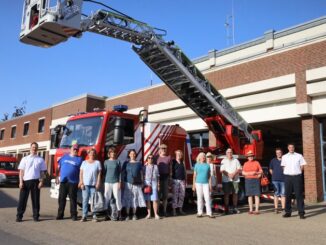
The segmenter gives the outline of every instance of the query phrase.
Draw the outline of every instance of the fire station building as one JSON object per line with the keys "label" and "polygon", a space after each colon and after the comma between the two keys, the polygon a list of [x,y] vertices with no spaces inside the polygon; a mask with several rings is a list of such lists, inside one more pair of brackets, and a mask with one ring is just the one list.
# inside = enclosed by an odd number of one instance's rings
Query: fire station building
{"label": "fire station building", "polygon": [[[305,197],[308,202],[313,202],[326,200],[326,49],[326,17],[322,17],[281,31],[268,30],[261,36],[254,40],[219,51],[215,50],[209,51],[207,55],[193,60],[197,66],[209,80],[240,114],[243,118],[255,128],[262,130],[265,143],[263,165],[268,165],[269,161],[274,155],[274,147],[281,147],[286,152],[287,142],[293,142],[296,146],[296,151],[303,154],[308,164],[305,168]],[[64,124],[71,114],[79,112],[89,112],[96,108],[112,109],[113,105],[122,104],[128,105],[130,113],[138,114],[140,110],[147,109],[149,113],[149,121],[167,124],[178,124],[188,131],[192,145],[201,147],[215,144],[214,137],[208,130],[204,122],[199,118],[163,84],[159,84],[110,98],[86,94],[58,103],[46,109],[4,122],[0,122],[0,153],[8,153],[15,154],[19,159],[29,153],[29,144],[33,141],[39,142],[41,155],[45,158],[50,169],[56,149],[50,149],[50,129],[59,124]]]}

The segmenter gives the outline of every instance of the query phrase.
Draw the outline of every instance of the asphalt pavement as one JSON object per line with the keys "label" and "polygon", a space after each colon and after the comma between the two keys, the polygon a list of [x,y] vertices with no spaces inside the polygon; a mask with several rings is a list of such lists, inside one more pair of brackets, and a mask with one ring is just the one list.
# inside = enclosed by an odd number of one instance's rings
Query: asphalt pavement
{"label": "asphalt pavement", "polygon": [[[190,214],[184,216],[168,217],[161,220],[147,219],[142,218],[136,221],[124,221],[120,222],[106,221],[101,216],[101,221],[97,223],[89,222],[84,223],[71,221],[68,217],[63,220],[55,220],[57,209],[57,200],[49,198],[49,188],[42,189],[41,196],[41,211],[40,222],[33,222],[30,199],[22,223],[15,223],[16,211],[19,189],[0,187],[0,244],[114,244],[170,244],[206,244],[293,244],[298,245],[303,244],[326,245],[326,203],[312,204],[306,205],[306,219],[301,221],[295,211],[291,218],[282,218],[281,214],[274,214],[272,203],[262,203],[260,215],[247,215],[248,207],[243,205],[240,209],[241,213],[236,215],[224,215],[216,212],[216,219],[202,218],[197,218],[195,214],[196,210],[194,206],[189,206],[186,211]],[[69,202],[67,202],[66,215],[69,215]]]}

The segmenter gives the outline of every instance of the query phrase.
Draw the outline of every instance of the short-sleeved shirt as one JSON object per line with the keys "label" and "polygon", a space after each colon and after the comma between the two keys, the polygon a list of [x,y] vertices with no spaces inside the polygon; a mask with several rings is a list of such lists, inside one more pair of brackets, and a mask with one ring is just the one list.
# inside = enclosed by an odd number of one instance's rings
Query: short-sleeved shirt
{"label": "short-sleeved shirt", "polygon": [[174,158],[172,161],[172,179],[181,180],[185,180],[186,178],[186,173],[184,163],[181,161],[179,164]]}
{"label": "short-sleeved shirt", "polygon": [[109,160],[109,159],[104,162],[105,179],[105,183],[116,183],[121,181],[121,165],[119,160]]}
{"label": "short-sleeved shirt", "polygon": [[196,183],[205,184],[209,183],[210,172],[210,168],[209,164],[205,163],[196,163],[195,165],[194,172],[196,173],[196,177],[195,181]]}
{"label": "short-sleeved shirt", "polygon": [[98,173],[102,170],[100,162],[98,161],[97,160],[92,163],[88,163],[90,162],[86,161],[87,160],[83,161],[80,169],[83,170],[83,181],[84,185],[93,186],[95,186],[97,181]]}
{"label": "short-sleeved shirt", "polygon": [[[262,169],[260,163],[257,161],[248,161],[244,163],[243,170],[245,172],[262,172]],[[257,176],[259,175],[248,175],[244,177],[247,179],[256,179],[261,178]]]}
{"label": "short-sleeved shirt", "polygon": [[144,166],[144,179],[146,183],[150,183],[151,181],[153,182],[157,182],[159,177],[159,173],[157,165],[152,164],[148,164]]}
{"label": "short-sleeved shirt", "polygon": [[125,181],[131,184],[142,184],[141,175],[142,168],[142,164],[139,162],[127,162],[126,164],[126,168],[125,173],[126,171],[126,177]]}
{"label": "short-sleeved shirt", "polygon": [[[233,173],[237,170],[241,170],[241,165],[237,158],[232,158],[231,160],[227,158],[224,158],[221,163],[220,172],[226,171],[228,173]],[[233,180],[227,176],[223,174],[222,175],[222,182],[226,183],[227,182],[238,182],[240,181],[239,176],[240,175],[236,175]]]}
{"label": "short-sleeved shirt", "polygon": [[30,155],[23,157],[19,165],[18,169],[23,170],[24,170],[24,174],[23,179],[25,181],[29,180],[40,179],[41,175],[41,171],[46,171],[47,169],[46,165],[43,158],[37,155]]}
{"label": "short-sleeved shirt", "polygon": [[269,168],[273,171],[272,174],[272,181],[277,181],[284,182],[283,166],[282,168],[281,164],[281,160],[277,159],[278,158],[274,158],[270,161]]}
{"label": "short-sleeved shirt", "polygon": [[60,169],[60,183],[67,182],[75,184],[79,182],[79,175],[80,169],[82,162],[82,158],[78,156],[72,156],[68,153],[58,160],[58,165]]}
{"label": "short-sleeved shirt", "polygon": [[295,152],[293,153],[288,153],[282,156],[282,159],[281,166],[285,167],[284,168],[284,175],[298,175],[302,173],[301,169],[301,165],[302,166],[307,164],[305,160],[301,154]]}
{"label": "short-sleeved shirt", "polygon": [[156,163],[158,167],[160,175],[169,175],[170,173],[171,156],[163,156],[165,157],[158,156],[156,160]]}

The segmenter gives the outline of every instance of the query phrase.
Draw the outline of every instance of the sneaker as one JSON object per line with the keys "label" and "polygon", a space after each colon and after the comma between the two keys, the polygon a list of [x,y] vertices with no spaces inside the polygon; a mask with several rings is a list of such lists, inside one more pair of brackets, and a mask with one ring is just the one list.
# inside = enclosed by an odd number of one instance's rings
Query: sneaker
{"label": "sneaker", "polygon": [[130,219],[129,214],[125,219],[125,221],[129,221]]}
{"label": "sneaker", "polygon": [[208,215],[208,217],[214,219],[216,217],[213,215]]}
{"label": "sneaker", "polygon": [[197,214],[197,218],[202,218],[204,216],[201,214]]}
{"label": "sneaker", "polygon": [[116,217],[111,217],[111,220],[114,221],[118,221],[118,218]]}
{"label": "sneaker", "polygon": [[233,210],[233,214],[240,214],[240,210],[238,208],[234,208]]}
{"label": "sneaker", "polygon": [[138,217],[135,215],[133,215],[132,220],[135,220],[133,221],[138,220]]}
{"label": "sneaker", "polygon": [[158,215],[156,215],[155,218],[155,220],[158,220],[162,218]]}
{"label": "sneaker", "polygon": [[33,218],[34,222],[39,222],[40,221],[38,217],[37,218]]}
{"label": "sneaker", "polygon": [[279,211],[276,207],[274,210],[275,215],[276,214],[280,213],[279,212]]}
{"label": "sneaker", "polygon": [[305,218],[304,214],[300,214],[299,217],[301,219],[305,219]]}
{"label": "sneaker", "polygon": [[110,217],[109,216],[105,216],[104,220],[107,221],[111,220],[110,219]]}
{"label": "sneaker", "polygon": [[77,216],[72,216],[71,219],[73,221],[77,221]]}
{"label": "sneaker", "polygon": [[16,222],[22,222],[22,218],[17,217],[16,220]]}
{"label": "sneaker", "polygon": [[63,220],[63,216],[58,216],[57,215],[56,220]]}
{"label": "sneaker", "polygon": [[82,222],[86,222],[87,220],[87,218],[85,217],[81,217],[83,218],[79,221]]}
{"label": "sneaker", "polygon": [[92,220],[92,222],[98,222],[99,221],[97,217],[93,217]]}

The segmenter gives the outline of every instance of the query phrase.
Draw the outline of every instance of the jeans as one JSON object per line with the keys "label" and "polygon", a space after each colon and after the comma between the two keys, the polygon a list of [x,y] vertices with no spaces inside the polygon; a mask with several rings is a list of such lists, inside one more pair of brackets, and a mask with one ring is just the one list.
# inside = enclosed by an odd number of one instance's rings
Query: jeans
{"label": "jeans", "polygon": [[22,218],[25,211],[29,195],[30,192],[31,194],[32,208],[33,212],[33,216],[34,220],[39,218],[40,204],[40,189],[38,188],[39,180],[37,179],[33,179],[35,180],[31,180],[23,181],[23,183],[24,187],[20,190],[20,192],[17,210],[17,218]]}
{"label": "jeans", "polygon": [[278,196],[283,196],[281,197],[285,196],[285,183],[281,181],[272,181],[272,182],[274,186],[274,195],[280,197]]}
{"label": "jeans", "polygon": [[76,183],[77,184],[66,182],[62,182],[61,184],[60,182],[59,193],[59,197],[58,202],[59,206],[58,211],[58,217],[63,217],[66,204],[66,200],[68,194],[69,195],[70,203],[70,211],[71,217],[77,217],[77,198],[78,184]]}
{"label": "jeans", "polygon": [[[84,190],[82,190],[83,204],[83,218],[86,218],[88,213],[88,209],[89,201],[92,196],[95,192],[95,186],[88,186],[86,185]],[[96,214],[94,212],[93,214],[93,218],[96,218]]]}
{"label": "jeans", "polygon": [[209,185],[208,183],[206,184],[196,183],[196,187],[197,203],[197,213],[198,215],[202,215],[203,213],[203,208],[204,204],[203,203],[203,198],[205,201],[206,211],[207,215],[212,215],[211,205],[209,189]]}
{"label": "jeans", "polygon": [[111,212],[111,217],[113,218],[117,218],[118,216],[118,215],[117,211],[121,211],[122,207],[121,200],[121,191],[118,187],[119,183],[104,183],[105,189],[104,193],[105,201],[105,206],[109,211],[109,206],[110,204]]}
{"label": "jeans", "polygon": [[285,191],[286,201],[285,212],[289,214],[291,214],[292,210],[291,203],[292,195],[292,191],[294,191],[297,203],[297,207],[299,215],[304,215],[305,213],[304,208],[303,189],[303,181],[301,173],[300,175],[296,175],[292,176],[288,175],[285,175]]}

